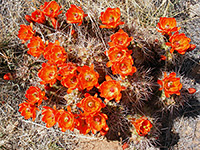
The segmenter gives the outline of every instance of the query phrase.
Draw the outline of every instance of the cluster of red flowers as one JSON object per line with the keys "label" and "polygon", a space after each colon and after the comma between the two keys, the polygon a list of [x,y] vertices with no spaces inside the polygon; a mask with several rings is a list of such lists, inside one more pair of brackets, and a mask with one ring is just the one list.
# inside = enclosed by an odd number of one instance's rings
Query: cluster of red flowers
{"label": "cluster of red flowers", "polygon": [[127,48],[130,43],[133,39],[133,37],[129,37],[128,34],[121,29],[119,31],[114,34],[110,36],[111,42],[108,43],[110,47],[110,49],[104,53],[108,55],[109,61],[106,65],[108,66],[106,67],[111,67],[113,74],[119,74],[123,80],[124,80],[126,76],[131,75],[137,71],[136,67],[132,66],[133,64],[133,59],[131,56],[132,51]]}
{"label": "cluster of red flowers", "polygon": [[[164,35],[168,35],[169,37],[169,42],[166,43],[167,46],[171,46],[171,48],[170,53],[174,53],[172,52],[176,51],[181,54],[185,54],[185,52],[188,52],[193,50],[197,47],[195,46],[197,45],[191,44],[188,43],[192,40],[190,38],[186,37],[187,36],[183,33],[179,33],[178,30],[180,30],[181,27],[176,27],[176,22],[175,18],[170,18],[162,17],[161,16],[160,21],[157,25],[158,29],[158,32],[160,32]],[[175,33],[172,36],[172,34],[174,31]]]}
{"label": "cluster of red flowers", "polygon": [[20,104],[19,105],[20,109],[19,107],[19,112],[21,112],[21,115],[26,119],[32,118],[33,122],[35,120],[36,116],[36,110],[39,110],[38,107],[42,102],[43,100],[47,100],[47,97],[45,97],[45,92],[41,90],[41,89],[37,87],[31,86],[26,92],[25,97],[27,98],[26,102],[24,102]]}
{"label": "cluster of red flowers", "polygon": [[[180,27],[176,27],[176,19],[174,18],[170,18],[162,17],[161,16],[160,21],[157,25],[158,29],[158,32],[160,32],[164,35],[169,36],[169,42],[166,43],[167,46],[171,46],[170,53],[172,53],[175,51],[176,51],[181,54],[185,54],[185,52],[188,52],[194,50],[196,47],[196,45],[188,43],[192,40],[190,38],[186,37],[187,36],[183,33],[179,33],[178,30],[180,30]],[[158,80],[157,83],[162,86],[161,87],[159,90],[163,90],[164,88],[165,95],[168,99],[172,94],[180,95],[179,89],[180,91],[182,87],[182,85],[180,82],[180,78],[176,78],[176,73],[174,72],[170,73],[167,77],[167,73],[165,71],[164,73],[164,77],[162,80]],[[161,58],[161,60],[165,60],[167,57],[162,55]],[[189,93],[193,93],[194,92],[190,92],[192,88],[191,88],[187,90],[189,90]],[[193,91],[195,90],[196,92],[195,88]],[[175,32],[174,34],[172,33]]]}
{"label": "cluster of red flowers", "polygon": [[[38,75],[42,81],[39,83],[52,87],[57,81],[61,83],[61,85],[67,88],[67,94],[71,93],[74,89],[78,88],[79,91],[85,90],[89,91],[95,87],[97,87],[102,98],[105,98],[104,102],[99,98],[97,94],[93,96],[88,93],[84,95],[85,97],[76,105],[80,111],[77,113],[73,113],[70,106],[67,107],[67,110],[63,109],[56,109],[55,105],[51,108],[47,106],[43,106],[42,115],[42,121],[46,123],[46,127],[50,128],[57,123],[63,132],[67,130],[73,131],[75,128],[79,130],[81,134],[93,133],[100,132],[102,136],[108,132],[109,128],[106,122],[108,118],[106,114],[102,113],[102,108],[106,107],[107,102],[114,99],[118,103],[120,102],[122,95],[121,91],[125,90],[125,87],[121,86],[120,81],[113,80],[110,76],[106,75],[105,80],[100,86],[98,82],[99,74],[94,69],[94,63],[89,66],[78,66],[71,62],[67,62],[68,55],[64,48],[60,45],[59,41],[51,42],[44,42],[39,36],[35,36],[36,31],[33,30],[33,24],[37,23],[44,24],[48,21],[46,17],[50,18],[52,25],[55,29],[59,28],[58,15],[62,13],[61,8],[57,2],[52,1],[50,2],[46,2],[37,10],[32,13],[31,16],[27,15],[25,17],[30,24],[31,25],[20,25],[20,28],[18,36],[22,41],[23,44],[29,40],[31,41],[27,45],[28,49],[27,53],[37,58],[43,55],[47,62],[42,64],[42,68],[38,71]],[[119,31],[110,36],[111,41],[107,44],[111,47],[105,53],[109,59],[106,65],[111,68],[113,74],[119,74],[122,80],[136,72],[137,68],[133,66],[134,62],[132,56],[132,50],[129,50],[128,47],[133,38],[121,29]],[[181,54],[193,50],[196,46],[192,44],[189,44],[190,38],[186,37],[184,33],[180,33],[177,31],[181,28],[176,26],[176,20],[172,18],[161,17],[158,26],[158,31],[165,35],[169,36],[169,41],[165,44],[172,47],[169,53],[173,53],[174,50]],[[26,92],[25,96],[27,100],[19,105],[19,111],[24,118],[27,119],[32,118],[33,122],[36,117],[36,112],[43,100],[47,100],[46,93],[37,87],[31,86]],[[163,79],[157,81],[162,87],[158,90],[163,90],[167,98],[174,94],[180,95],[180,91],[183,85],[180,82],[180,78],[176,78],[176,73],[173,72],[168,75],[165,71]],[[99,28],[114,28],[125,23],[120,20],[121,14],[119,8],[108,8],[101,14],[100,19],[102,23]],[[65,14],[67,23],[78,23],[78,26],[82,25],[84,17],[87,16],[82,9],[82,8],[72,4]],[[139,136],[145,136],[149,133],[152,127],[152,123],[144,116],[137,119],[132,119],[132,122]],[[7,73],[4,77],[5,80],[9,80],[13,78],[11,74]],[[190,88],[188,93],[193,93],[197,90]],[[165,60],[166,56],[162,56],[161,60]]]}

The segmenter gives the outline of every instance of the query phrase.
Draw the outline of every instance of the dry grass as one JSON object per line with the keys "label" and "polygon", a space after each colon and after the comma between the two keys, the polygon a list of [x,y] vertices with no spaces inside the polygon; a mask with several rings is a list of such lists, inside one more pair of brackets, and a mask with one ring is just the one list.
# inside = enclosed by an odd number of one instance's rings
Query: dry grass
{"label": "dry grass", "polygon": [[[19,149],[37,149],[41,150],[46,149],[52,150],[77,149],[101,149],[116,150],[121,149],[121,142],[107,142],[105,138],[98,135],[80,135],[77,131],[73,132],[68,131],[64,133],[60,131],[57,126],[49,129],[45,127],[45,125],[41,120],[41,112],[37,113],[36,121],[24,120],[18,111],[18,104],[22,103],[25,98],[24,94],[27,88],[31,85],[36,85],[40,86],[38,82],[37,71],[40,66],[36,64],[45,61],[41,58],[35,60],[26,53],[27,49],[20,41],[17,36],[21,24],[28,24],[23,16],[28,15],[45,2],[42,0],[0,0],[0,71],[0,83],[1,87],[0,92],[0,149],[4,150]],[[76,30],[80,39],[76,44],[66,45],[65,41],[69,42],[71,38],[69,35],[70,31],[64,29],[45,35],[51,37],[52,41],[59,38],[62,46],[67,46],[77,50],[71,54],[83,58],[81,65],[89,63],[100,62],[105,64],[100,57],[102,52],[108,49],[107,42],[112,31],[107,32],[108,35],[105,35],[105,31],[99,29],[99,18],[100,12],[104,11],[108,7],[119,7],[122,15],[121,19],[127,23],[123,27],[129,31],[131,36],[138,40],[139,43],[144,41],[151,44],[156,39],[162,39],[161,35],[157,33],[155,27],[160,17],[164,16],[171,17],[176,17],[178,21],[178,25],[182,27],[181,31],[186,33],[192,39],[192,43],[197,45],[196,50],[188,54],[181,60],[175,60],[180,64],[174,68],[184,79],[186,88],[192,85],[199,91],[199,55],[199,39],[200,31],[198,27],[199,23],[199,18],[198,1],[192,0],[141,0],[90,0],[86,1],[78,0],[57,0],[58,3],[62,5],[63,12],[67,11],[71,4],[75,4],[81,6],[86,14],[88,14],[87,21],[91,21],[92,25],[91,27],[95,35],[85,38],[89,29],[83,27],[73,26]],[[183,135],[188,120],[182,115],[173,126],[174,132],[180,134],[180,139],[177,146],[180,149],[184,149],[183,143],[189,140],[199,137],[199,131],[196,130],[199,123],[198,118],[198,113],[193,116],[194,120],[189,119],[190,123],[195,124],[195,130],[190,133]],[[165,128],[159,129],[162,133],[163,138],[167,142],[159,144],[164,148],[168,148],[174,145],[173,140],[167,133],[171,133],[172,125],[170,125]],[[138,150],[141,144],[145,149],[156,149],[149,142],[144,140],[140,143],[131,143],[130,149],[136,148]],[[4,81],[2,78],[5,73],[14,71],[17,77],[14,81]],[[199,110],[199,102],[197,102],[198,107],[193,108],[195,104],[188,103],[192,110],[183,110],[183,114],[185,113]],[[149,78],[145,85],[145,90],[149,91],[148,86],[151,79]],[[38,25],[35,29],[40,33],[42,27]],[[61,20],[65,20],[64,12],[60,17]],[[199,144],[197,139],[197,143],[192,145],[194,149]],[[131,88],[139,88],[143,83],[139,83],[138,87],[135,86]],[[109,146],[101,147],[102,143]],[[188,142],[188,150],[191,143]],[[136,93],[137,97],[142,95]],[[85,49],[85,53],[81,52]],[[165,135],[163,131],[167,131]]]}

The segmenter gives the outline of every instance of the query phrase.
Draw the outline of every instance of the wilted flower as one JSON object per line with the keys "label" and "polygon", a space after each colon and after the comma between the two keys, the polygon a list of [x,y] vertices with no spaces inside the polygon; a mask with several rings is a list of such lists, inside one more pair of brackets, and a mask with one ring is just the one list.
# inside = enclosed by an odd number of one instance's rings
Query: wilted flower
{"label": "wilted flower", "polygon": [[30,41],[30,43],[26,46],[30,49],[26,52],[29,54],[35,57],[39,57],[44,51],[45,45],[41,38],[38,36],[37,37],[33,36]]}
{"label": "wilted flower", "polygon": [[20,25],[20,30],[18,32],[18,37],[22,40],[24,41],[21,43],[23,43],[31,39],[33,36],[35,32],[35,31],[32,30],[32,22],[31,25],[23,25],[25,24]]}
{"label": "wilted flower", "polygon": [[115,80],[112,80],[110,76],[106,75],[106,81],[103,82],[99,87],[99,92],[101,93],[100,96],[106,98],[106,100],[111,100],[115,98],[115,100],[118,104],[119,103],[122,95],[121,92],[124,88],[125,87],[121,87],[120,82]]}
{"label": "wilted flower", "polygon": [[175,49],[178,53],[182,54],[185,54],[190,47],[189,41],[190,43],[191,39],[187,37],[186,36],[184,33],[180,33],[180,34],[177,32],[173,34],[169,39],[170,42],[165,43],[167,44],[165,45],[170,46],[172,47],[170,51],[170,53],[173,53]]}
{"label": "wilted flower", "polygon": [[28,119],[32,117],[33,122],[34,121],[36,117],[36,110],[40,110],[34,105],[29,104],[31,103],[25,102],[20,104],[19,103],[19,107],[20,107],[18,111],[21,112],[21,115],[24,116],[24,119]]}
{"label": "wilted flower", "polygon": [[84,98],[78,103],[77,102],[77,107],[81,108],[84,112],[82,115],[85,116],[92,116],[96,113],[101,111],[100,110],[106,106],[102,101],[100,98],[97,98],[97,94],[96,94],[93,96],[92,96],[88,93],[87,92],[84,96],[86,97]]}
{"label": "wilted flower", "polygon": [[93,116],[88,117],[87,116],[86,121],[90,126],[93,134],[96,134],[97,131],[101,131],[99,132],[103,135],[105,135],[109,129],[108,125],[107,125],[106,121],[108,118],[106,114],[101,113],[97,113]]}
{"label": "wilted flower", "polygon": [[43,114],[42,121],[46,123],[46,127],[49,128],[55,125],[56,123],[56,117],[57,111],[55,105],[53,110],[52,108],[51,108],[47,106],[43,106],[44,109],[42,111],[42,116]]}
{"label": "wilted flower", "polygon": [[25,96],[28,100],[29,104],[34,105],[36,103],[38,103],[38,107],[42,102],[42,100],[47,100],[47,97],[45,97],[45,92],[43,91],[41,91],[41,89],[37,87],[31,86],[30,86],[28,90],[26,92]]}
{"label": "wilted flower", "polygon": [[162,80],[158,80],[157,82],[160,86],[161,84],[161,88],[159,89],[160,91],[164,89],[164,90],[166,97],[171,97],[169,96],[173,94],[180,95],[179,89],[180,91],[182,87],[182,84],[180,82],[180,78],[176,78],[176,73],[174,72],[170,73],[167,77],[167,73],[165,71],[164,73],[164,78]]}
{"label": "wilted flower", "polygon": [[174,32],[178,31],[180,28],[181,27],[176,27],[176,19],[174,18],[161,17],[160,20],[160,21],[157,25],[157,26],[159,29],[157,31],[162,33],[163,35],[167,34],[171,36],[171,33]]}
{"label": "wilted flower", "polygon": [[67,19],[67,23],[79,23],[78,25],[80,26],[82,24],[83,18],[87,16],[82,9],[82,8],[72,4],[71,6],[67,11],[66,15]]}
{"label": "wilted flower", "polygon": [[40,69],[38,73],[38,77],[40,77],[43,81],[40,82],[40,84],[45,84],[49,83],[51,87],[56,81],[56,79],[58,75],[57,72],[57,68],[56,66],[51,64],[43,63],[42,66],[42,68]]}
{"label": "wilted flower", "polygon": [[58,16],[62,11],[60,11],[61,6],[59,6],[59,5],[56,1],[53,1],[49,2],[45,2],[44,5],[41,5],[40,8],[44,13],[45,15],[51,18],[54,18]]}
{"label": "wilted flower", "polygon": [[79,73],[78,78],[80,82],[79,86],[80,90],[82,90],[87,89],[88,91],[92,89],[94,87],[92,86],[96,86],[100,85],[98,83],[99,74],[98,73],[94,71],[94,66],[93,63],[90,67],[85,65],[86,66],[80,67],[77,68],[77,69]]}
{"label": "wilted flower", "polygon": [[56,40],[55,43],[49,43],[47,47],[46,47],[43,56],[44,54],[44,58],[48,60],[48,63],[53,64],[61,64],[65,62],[67,57],[67,54],[65,50],[62,46],[58,45],[60,44],[59,41]]}
{"label": "wilted flower", "polygon": [[135,120],[134,118],[132,122],[132,123],[134,126],[137,132],[140,136],[144,136],[148,134],[150,131],[152,127],[152,126],[151,122],[146,118],[148,117],[143,117],[145,116],[141,117],[140,118]]}
{"label": "wilted flower", "polygon": [[133,37],[129,37],[128,34],[121,29],[119,29],[119,31],[114,34],[110,36],[111,42],[108,42],[109,46],[114,47],[112,46],[116,46],[125,47],[123,48],[127,47],[128,47],[128,46],[133,39]]}
{"label": "wilted flower", "polygon": [[100,25],[100,28],[115,28],[119,25],[125,24],[123,23],[125,22],[121,22],[120,19],[121,13],[119,8],[107,8],[105,12],[101,12],[100,20],[103,22],[101,23],[105,25]]}
{"label": "wilted flower", "polygon": [[132,57],[124,57],[123,59],[118,62],[114,63],[111,68],[111,69],[114,75],[115,74],[119,74],[123,80],[124,80],[126,76],[131,75],[137,71],[136,67],[131,66],[133,65],[133,61]]}

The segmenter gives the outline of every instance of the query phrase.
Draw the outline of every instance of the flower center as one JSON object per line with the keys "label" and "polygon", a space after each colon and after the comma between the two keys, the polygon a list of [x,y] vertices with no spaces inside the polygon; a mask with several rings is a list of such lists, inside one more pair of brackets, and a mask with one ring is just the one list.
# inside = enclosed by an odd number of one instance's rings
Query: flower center
{"label": "flower center", "polygon": [[87,81],[91,81],[92,79],[91,75],[89,74],[88,73],[85,77],[86,82]]}
{"label": "flower center", "polygon": [[68,116],[67,118],[66,116],[64,119],[64,122],[68,122],[69,120]]}
{"label": "flower center", "polygon": [[120,65],[120,69],[123,71],[127,69],[126,65],[123,63]]}
{"label": "flower center", "polygon": [[177,48],[180,44],[179,42],[175,42],[174,44]]}
{"label": "flower center", "polygon": [[79,14],[77,13],[73,13],[74,17],[77,18],[78,18]]}
{"label": "flower center", "polygon": [[54,72],[50,72],[48,76],[49,78],[53,78],[54,76]]}
{"label": "flower center", "polygon": [[110,89],[110,92],[114,92],[115,90],[112,86]]}
{"label": "flower center", "polygon": [[93,101],[89,101],[91,102],[88,102],[88,107],[92,108],[93,106],[94,108],[95,104]]}
{"label": "flower center", "polygon": [[114,21],[114,17],[112,15],[109,17],[109,21],[112,22]]}
{"label": "flower center", "polygon": [[28,107],[25,111],[26,113],[30,112],[30,109]]}
{"label": "flower center", "polygon": [[70,80],[72,84],[75,83],[77,78],[74,76],[70,79]]}
{"label": "flower center", "polygon": [[167,25],[165,25],[165,28],[168,29],[170,27],[167,23]]}
{"label": "flower center", "polygon": [[95,123],[96,122],[100,122],[101,120],[102,119],[98,116],[94,118]]}
{"label": "flower center", "polygon": [[174,82],[169,81],[171,82],[168,82],[168,87],[172,87],[173,83]]}

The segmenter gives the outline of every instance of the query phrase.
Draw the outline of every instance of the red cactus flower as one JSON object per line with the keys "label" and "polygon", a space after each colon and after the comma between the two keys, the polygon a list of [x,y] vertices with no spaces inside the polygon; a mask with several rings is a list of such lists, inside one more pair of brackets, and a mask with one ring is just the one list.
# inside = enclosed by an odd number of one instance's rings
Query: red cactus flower
{"label": "red cactus flower", "polygon": [[111,67],[115,62],[119,62],[120,61],[125,57],[131,56],[129,55],[133,52],[130,50],[129,50],[126,48],[119,47],[115,46],[116,47],[112,47],[107,51],[106,52],[108,57],[110,61],[106,64],[108,66],[106,67]]}
{"label": "red cactus flower", "polygon": [[74,74],[76,72],[77,68],[76,64],[75,64],[71,62],[67,62],[69,63],[65,63],[58,65],[58,66],[59,69],[58,74],[60,74],[61,78],[69,75],[70,74]]}
{"label": "red cactus flower", "polygon": [[41,5],[40,8],[46,16],[51,17],[49,18],[54,18],[58,16],[62,11],[60,11],[61,6],[59,6],[59,5],[56,1],[53,1],[49,2],[45,2],[44,5]]}
{"label": "red cactus flower", "polygon": [[114,34],[110,36],[111,40],[111,42],[108,42],[109,46],[113,47],[114,46],[120,46],[125,48],[128,47],[128,46],[133,39],[133,37],[129,37],[128,34],[121,29],[119,29],[119,31]]}
{"label": "red cactus flower", "polygon": [[31,19],[35,22],[39,23],[44,24],[46,20],[44,13],[40,10],[38,10],[34,11],[31,15]]}
{"label": "red cactus flower", "polygon": [[43,114],[42,121],[46,123],[46,127],[49,128],[53,126],[57,123],[56,121],[56,117],[57,111],[55,106],[54,104],[54,109],[51,108],[47,106],[43,106],[44,109],[42,111],[42,116]]}
{"label": "red cactus flower", "polygon": [[72,91],[78,87],[79,81],[76,73],[72,73],[74,74],[69,74],[66,76],[62,78],[61,84],[69,89],[67,91],[68,94],[72,92]]}
{"label": "red cactus flower", "polygon": [[151,123],[147,118],[143,116],[144,117],[140,117],[139,119],[134,120],[131,122],[134,126],[136,130],[136,131],[140,136],[144,136],[148,134],[150,131],[152,127],[152,124]]}
{"label": "red cactus flower", "polygon": [[20,104],[19,103],[19,107],[20,107],[18,111],[21,112],[21,115],[24,116],[24,119],[28,119],[32,117],[33,122],[34,121],[36,117],[36,110],[40,110],[34,105],[29,104],[31,103],[25,102]]}
{"label": "red cactus flower", "polygon": [[48,63],[53,64],[61,64],[65,62],[67,57],[67,54],[65,50],[62,46],[58,45],[60,44],[59,41],[56,40],[55,43],[49,43],[47,47],[46,47],[43,56],[44,54],[44,58],[48,60]]}
{"label": "red cactus flower", "polygon": [[190,43],[191,39],[187,37],[186,36],[184,33],[180,33],[180,34],[177,32],[175,33],[171,36],[169,40],[170,42],[165,43],[167,44],[165,45],[170,46],[172,47],[170,51],[170,53],[173,53],[175,49],[178,53],[182,54],[185,54],[190,47],[189,41]]}
{"label": "red cactus flower", "polygon": [[108,118],[106,114],[101,113],[97,113],[93,116],[88,117],[87,116],[86,121],[90,126],[93,134],[96,134],[97,131],[101,131],[99,132],[103,135],[105,135],[109,129],[108,125],[107,125],[106,121]]}
{"label": "red cactus flower", "polygon": [[189,95],[190,94],[194,94],[196,91],[196,89],[194,88],[188,88]]}
{"label": "red cactus flower", "polygon": [[105,25],[100,25],[100,28],[115,28],[120,25],[124,24],[124,22],[121,22],[120,19],[121,13],[119,8],[107,8],[105,12],[101,12],[100,20],[103,22],[101,23]]}
{"label": "red cactus flower", "polygon": [[38,103],[38,107],[42,102],[42,100],[47,100],[47,97],[45,97],[45,92],[43,91],[41,91],[41,89],[37,87],[31,86],[30,86],[28,90],[26,92],[25,97],[28,99],[29,103],[29,104],[34,105],[36,103]]}
{"label": "red cactus flower", "polygon": [[163,35],[167,34],[171,36],[172,31],[173,32],[177,32],[176,31],[180,30],[180,27],[176,27],[176,19],[174,18],[170,18],[162,17],[161,16],[160,21],[157,25],[157,26],[159,29],[157,31],[162,33]]}
{"label": "red cactus flower", "polygon": [[103,82],[99,87],[99,92],[101,93],[100,96],[106,98],[106,100],[111,100],[115,98],[115,100],[118,104],[120,102],[121,96],[122,96],[121,91],[125,89],[124,87],[121,87],[120,82],[115,80],[112,80],[110,76],[106,75],[106,81]]}
{"label": "red cactus flower", "polygon": [[25,24],[20,25],[20,30],[18,32],[18,36],[22,41],[23,39],[23,43],[24,43],[32,38],[35,32],[35,31],[32,30],[32,22],[31,25],[23,25]]}
{"label": "red cactus flower", "polygon": [[170,95],[174,94],[179,95],[180,95],[179,89],[180,91],[182,87],[182,84],[180,82],[180,78],[176,78],[176,73],[174,72],[170,73],[167,77],[167,73],[165,71],[164,73],[164,78],[162,80],[158,80],[157,82],[160,86],[161,84],[161,88],[159,89],[160,91],[164,89],[164,90],[166,97],[168,97],[169,99]]}
{"label": "red cactus flower", "polygon": [[12,80],[13,78],[12,74],[10,73],[6,73],[3,77],[4,80]]}
{"label": "red cactus flower", "polygon": [[133,65],[133,61],[132,57],[124,57],[123,59],[118,62],[114,63],[111,68],[111,69],[114,75],[115,74],[119,74],[123,80],[124,80],[126,76],[131,75],[136,72],[137,68],[136,70],[136,67],[131,66]]}
{"label": "red cactus flower", "polygon": [[82,90],[87,89],[88,91],[92,89],[94,87],[92,86],[96,86],[100,85],[98,83],[99,74],[98,73],[94,71],[94,66],[93,63],[90,67],[85,65],[86,66],[81,67],[77,67],[78,72],[80,72],[78,76],[78,78],[80,82],[79,89]]}
{"label": "red cactus flower", "polygon": [[79,114],[77,120],[79,123],[79,125],[75,127],[80,131],[80,133],[85,135],[91,131],[91,127],[89,125],[86,121],[85,117],[84,117],[80,115]]}
{"label": "red cactus flower", "polygon": [[63,109],[57,111],[56,117],[56,121],[57,121],[60,128],[61,128],[62,132],[66,132],[64,131],[69,130],[73,131],[76,124],[78,124],[78,123],[71,111],[71,107],[69,105],[67,108],[67,111],[66,111]]}
{"label": "red cactus flower", "polygon": [[26,46],[30,49],[26,52],[29,54],[37,58],[38,57],[44,52],[45,46],[45,45],[41,38],[38,36],[37,37],[33,36],[30,41],[30,43]]}
{"label": "red cactus flower", "polygon": [[67,11],[66,15],[67,19],[67,23],[79,23],[78,26],[80,26],[82,24],[83,18],[87,16],[87,14],[84,14],[84,10],[83,12],[82,8],[72,4],[71,6]]}
{"label": "red cactus flower", "polygon": [[82,115],[87,117],[88,116],[90,115],[91,116],[98,112],[100,112],[100,110],[106,106],[102,101],[100,98],[97,98],[97,94],[96,94],[93,96],[92,96],[88,93],[87,92],[84,96],[86,97],[84,98],[78,103],[77,102],[77,107],[81,108],[84,112]]}
{"label": "red cactus flower", "polygon": [[57,72],[57,67],[54,65],[49,64],[45,63],[43,63],[42,66],[42,68],[40,69],[38,73],[38,77],[40,77],[43,81],[40,82],[40,84],[45,84],[49,83],[50,84],[50,88],[56,81],[56,79],[58,75]]}

